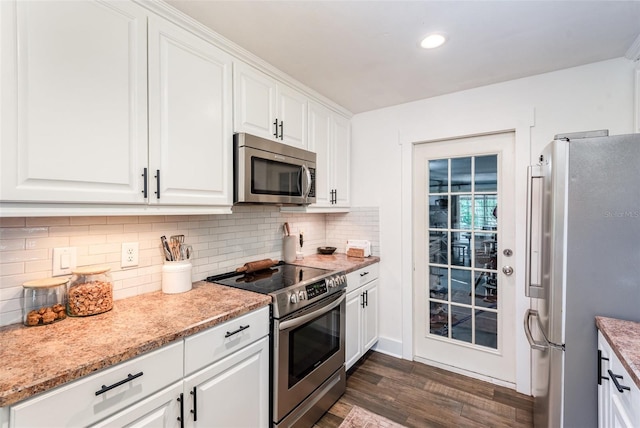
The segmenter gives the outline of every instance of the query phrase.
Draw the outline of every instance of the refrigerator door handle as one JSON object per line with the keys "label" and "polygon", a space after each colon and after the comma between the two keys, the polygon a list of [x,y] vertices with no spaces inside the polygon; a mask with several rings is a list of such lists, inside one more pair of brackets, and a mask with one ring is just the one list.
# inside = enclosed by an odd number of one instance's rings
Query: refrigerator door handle
{"label": "refrigerator door handle", "polygon": [[543,207],[542,198],[544,190],[544,178],[541,165],[533,165],[528,167],[527,195],[526,242],[526,262],[525,285],[525,296],[535,298],[544,298],[544,290],[542,284],[542,256],[541,252],[542,246],[542,211]]}
{"label": "refrigerator door handle", "polygon": [[[540,321],[539,314],[537,310],[529,309],[525,312],[524,322],[524,326],[525,334],[530,345],[531,349],[537,350],[544,351],[550,348],[557,349],[563,351],[565,350],[565,345],[556,343],[550,342],[544,332],[543,326]],[[536,318],[538,328],[542,335],[543,341],[536,341],[533,337],[530,327],[530,320],[531,316]]]}
{"label": "refrigerator door handle", "polygon": [[538,315],[538,311],[529,309],[525,312],[524,323],[524,328],[525,334],[530,345],[531,349],[535,350],[546,351],[548,348],[548,342],[545,336],[545,341],[536,341],[533,337],[530,327],[530,318],[535,317],[537,321],[538,327],[541,332],[543,331]]}

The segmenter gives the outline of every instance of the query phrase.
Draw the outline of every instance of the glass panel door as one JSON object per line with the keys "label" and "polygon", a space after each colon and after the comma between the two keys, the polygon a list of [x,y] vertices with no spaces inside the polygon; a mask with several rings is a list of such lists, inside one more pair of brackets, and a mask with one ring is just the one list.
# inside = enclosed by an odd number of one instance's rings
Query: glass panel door
{"label": "glass panel door", "polygon": [[514,133],[501,133],[419,144],[414,147],[413,193],[414,269],[413,285],[414,309],[413,339],[414,357],[417,361],[449,367],[511,383],[515,381],[516,291],[516,275],[505,274],[514,262],[515,216]]}
{"label": "glass panel door", "polygon": [[498,189],[497,176],[497,154],[489,155],[429,160],[428,165],[429,189],[427,210],[429,221],[429,332],[434,335],[491,348],[497,348],[498,289],[497,276],[497,255],[498,243],[497,220]]}

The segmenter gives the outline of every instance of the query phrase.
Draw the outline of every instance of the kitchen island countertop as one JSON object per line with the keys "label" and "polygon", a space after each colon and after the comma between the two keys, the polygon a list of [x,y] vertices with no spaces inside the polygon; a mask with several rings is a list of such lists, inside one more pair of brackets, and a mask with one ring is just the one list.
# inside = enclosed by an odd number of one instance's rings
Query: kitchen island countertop
{"label": "kitchen island countertop", "polygon": [[70,317],[51,325],[32,327],[15,324],[0,328],[0,407],[7,406],[99,370],[109,367],[270,304],[272,299],[268,296],[200,281],[195,283],[192,290],[178,294],[165,294],[159,291],[115,301],[111,311],[94,316],[74,318]]}
{"label": "kitchen island countertop", "polygon": [[640,388],[640,323],[604,317],[596,316],[596,325],[610,345],[612,349],[633,380],[636,385]]}

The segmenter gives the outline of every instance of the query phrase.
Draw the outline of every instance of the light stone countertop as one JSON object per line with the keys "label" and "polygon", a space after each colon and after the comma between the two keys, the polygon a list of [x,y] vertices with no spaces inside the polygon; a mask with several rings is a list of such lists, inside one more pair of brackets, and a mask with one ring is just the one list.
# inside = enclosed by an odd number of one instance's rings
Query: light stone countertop
{"label": "light stone countertop", "polygon": [[[115,301],[111,311],[102,314],[86,317],[68,317],[64,320],[50,325],[28,327],[18,324],[0,327],[0,407],[4,407],[97,371],[107,368],[270,304],[272,300],[269,296],[215,284],[200,281],[193,284],[193,290],[178,294],[165,294],[160,291]],[[380,257],[355,258],[339,253],[331,255],[308,255],[293,264],[332,270],[342,270],[348,273],[380,261]]]}
{"label": "light stone countertop", "polygon": [[603,335],[620,361],[634,381],[638,388],[640,388],[640,323],[616,319],[596,316],[596,325]]}
{"label": "light stone countertop", "polygon": [[324,255],[320,254],[306,255],[303,259],[294,261],[292,264],[323,269],[334,270],[342,270],[346,273],[349,273],[364,267],[380,262],[380,258],[376,256],[372,256],[364,258],[352,257],[342,253],[335,253],[331,255]]}
{"label": "light stone countertop", "polygon": [[111,311],[98,315],[77,318],[69,317],[54,324],[32,327],[16,324],[0,328],[0,407],[7,406],[55,387],[135,357],[270,304],[271,297],[264,295],[200,281],[195,283],[192,290],[178,294],[165,294],[159,291],[115,301]]}

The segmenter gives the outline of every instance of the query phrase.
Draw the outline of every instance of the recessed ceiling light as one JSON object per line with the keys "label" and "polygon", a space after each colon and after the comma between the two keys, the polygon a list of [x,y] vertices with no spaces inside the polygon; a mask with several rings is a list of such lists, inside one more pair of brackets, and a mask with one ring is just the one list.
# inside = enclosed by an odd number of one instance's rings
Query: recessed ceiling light
{"label": "recessed ceiling light", "polygon": [[432,49],[441,46],[444,42],[445,44],[446,38],[441,34],[430,34],[423,39],[420,44],[421,47],[427,49]]}

